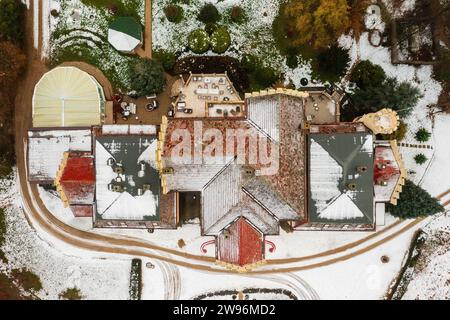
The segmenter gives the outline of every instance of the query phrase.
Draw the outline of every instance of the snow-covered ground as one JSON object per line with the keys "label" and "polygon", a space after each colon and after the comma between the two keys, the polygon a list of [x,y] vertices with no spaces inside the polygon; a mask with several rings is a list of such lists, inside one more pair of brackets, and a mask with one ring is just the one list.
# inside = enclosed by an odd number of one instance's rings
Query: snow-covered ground
{"label": "snow-covered ground", "polygon": [[440,215],[423,229],[427,234],[425,244],[422,248],[421,253],[413,269],[406,272],[412,271],[412,274],[409,274],[410,280],[402,299],[415,299],[426,300],[431,299],[450,300],[450,286],[448,282],[448,276],[450,273],[450,215]]}
{"label": "snow-covered ground", "polygon": [[0,270],[8,273],[11,269],[24,267],[38,275],[44,288],[37,294],[40,299],[58,299],[58,295],[68,288],[76,287],[80,289],[83,298],[90,299],[129,299],[128,291],[131,263],[128,257],[117,256],[113,257],[99,254],[88,253],[54,241],[50,241],[46,238],[42,238],[42,234],[30,227],[24,215],[20,194],[15,180],[9,181],[2,180],[0,184],[0,206],[6,209],[7,232],[4,246],[1,248],[8,260],[7,264],[0,262]]}

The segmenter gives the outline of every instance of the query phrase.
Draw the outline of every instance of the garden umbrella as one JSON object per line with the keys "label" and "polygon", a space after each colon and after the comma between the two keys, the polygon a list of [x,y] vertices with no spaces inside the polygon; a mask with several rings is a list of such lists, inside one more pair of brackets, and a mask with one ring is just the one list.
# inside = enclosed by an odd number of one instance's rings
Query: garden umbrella
{"label": "garden umbrella", "polygon": [[142,44],[142,27],[136,20],[131,17],[119,17],[114,20],[109,26],[108,35],[108,41],[116,50],[124,52],[131,53],[138,45]]}

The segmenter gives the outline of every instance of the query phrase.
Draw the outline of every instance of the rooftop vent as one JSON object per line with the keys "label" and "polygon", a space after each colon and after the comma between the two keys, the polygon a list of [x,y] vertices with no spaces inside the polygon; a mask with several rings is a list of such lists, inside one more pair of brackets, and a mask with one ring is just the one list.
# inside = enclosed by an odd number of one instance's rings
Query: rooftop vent
{"label": "rooftop vent", "polygon": [[116,162],[114,158],[112,158],[112,157],[107,160],[107,165],[112,167],[115,163]]}
{"label": "rooftop vent", "polygon": [[163,174],[173,174],[174,170],[172,167],[165,167],[167,168],[163,168],[162,171]]}
{"label": "rooftop vent", "polygon": [[355,191],[356,189],[356,183],[350,182],[352,183],[348,183],[347,185],[347,188],[352,191]]}
{"label": "rooftop vent", "polygon": [[367,166],[359,166],[358,165],[357,170],[359,173],[363,173],[367,172],[368,169]]}

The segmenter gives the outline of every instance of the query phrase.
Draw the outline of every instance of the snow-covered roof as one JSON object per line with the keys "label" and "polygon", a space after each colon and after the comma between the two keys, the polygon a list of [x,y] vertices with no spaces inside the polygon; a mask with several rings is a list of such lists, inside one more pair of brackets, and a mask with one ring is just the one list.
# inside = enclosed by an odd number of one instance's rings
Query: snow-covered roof
{"label": "snow-covered roof", "polygon": [[91,152],[92,146],[91,130],[87,129],[80,130],[78,129],[67,129],[63,130],[58,130],[28,131],[28,178],[30,182],[53,183],[65,152],[70,151],[82,151]]}
{"label": "snow-covered roof", "polygon": [[[106,220],[110,219],[131,220],[157,220],[159,217],[159,187],[160,183],[158,173],[155,162],[157,141],[155,137],[151,136],[101,136],[96,139],[95,146],[96,183],[96,203],[97,213],[96,218]],[[120,163],[123,167],[123,174],[118,174],[113,171],[113,167],[108,164],[109,159],[113,159],[114,163]],[[110,184],[118,178],[120,178],[120,185],[124,188],[123,192],[116,192],[110,189]],[[150,185],[150,190],[144,190],[145,185]],[[142,170],[141,165],[146,167]]]}
{"label": "snow-covered roof", "polygon": [[247,104],[248,120],[249,120],[275,141],[279,142],[279,134],[280,112],[280,95],[275,96],[255,97],[247,98]]}
{"label": "snow-covered roof", "polygon": [[310,200],[308,205],[309,217],[309,222],[354,223],[373,223],[374,219],[373,172],[373,135],[369,132],[355,132],[351,133],[319,134],[309,134],[309,194]]}
{"label": "snow-covered roof", "polygon": [[261,179],[256,177],[249,180],[244,186],[244,191],[252,198],[269,212],[277,218],[281,220],[294,220],[298,219],[298,215],[287,202],[282,199],[272,188]]}

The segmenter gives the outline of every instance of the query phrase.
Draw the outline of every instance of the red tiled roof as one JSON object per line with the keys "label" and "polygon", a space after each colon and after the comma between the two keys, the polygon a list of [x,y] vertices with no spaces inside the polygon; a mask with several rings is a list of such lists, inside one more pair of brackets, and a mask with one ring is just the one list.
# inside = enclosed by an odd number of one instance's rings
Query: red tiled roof
{"label": "red tiled roof", "polygon": [[233,222],[226,232],[223,231],[218,237],[218,259],[227,263],[238,265],[242,266],[255,263],[263,259],[263,234],[253,226],[245,218],[241,217]]}
{"label": "red tiled roof", "polygon": [[61,183],[67,182],[72,181],[70,182],[74,182],[95,183],[94,163],[94,159],[92,157],[82,156],[76,156],[70,155],[65,166],[64,171],[60,179]]}

